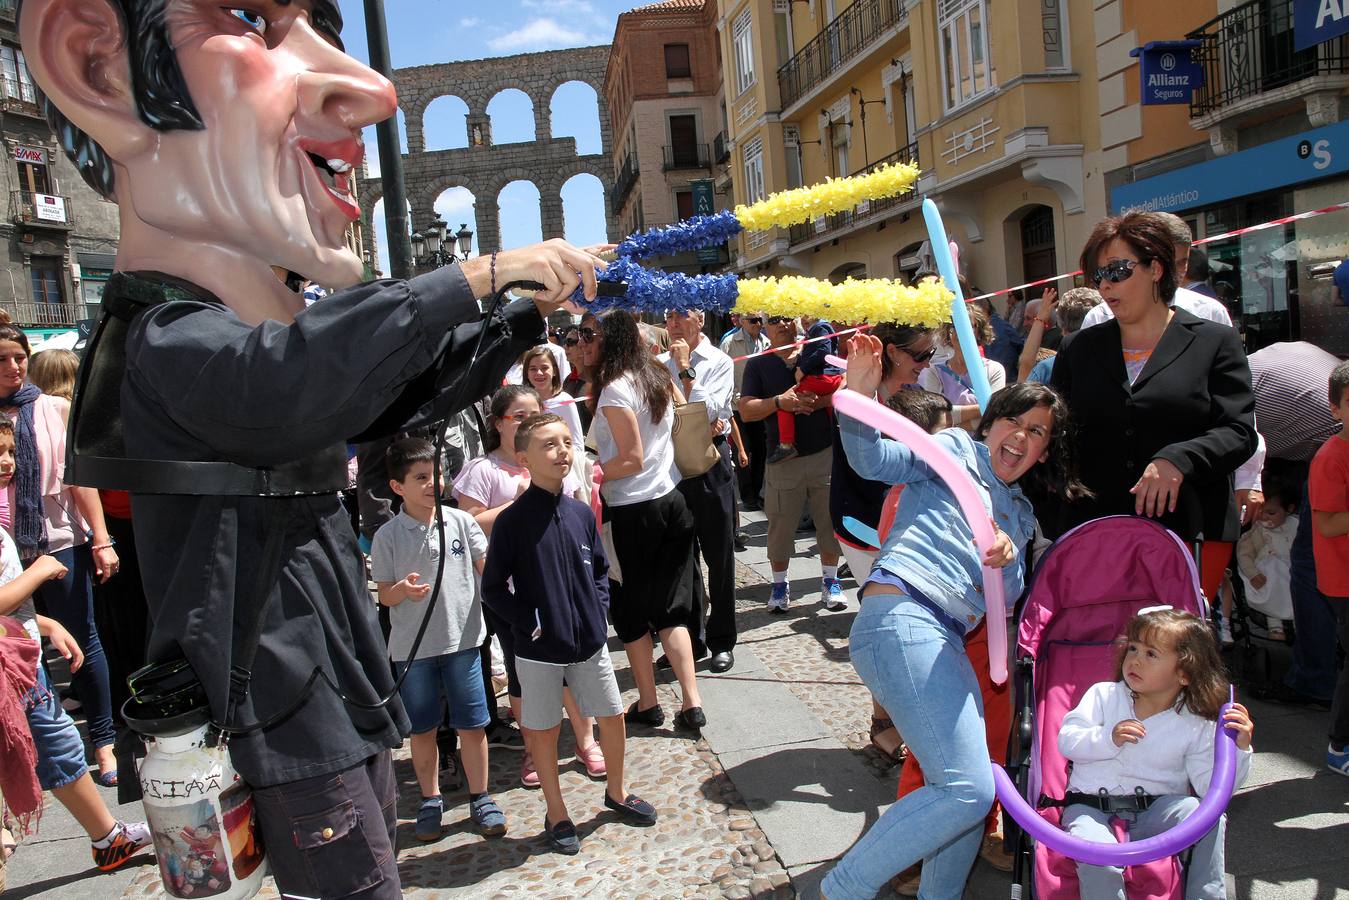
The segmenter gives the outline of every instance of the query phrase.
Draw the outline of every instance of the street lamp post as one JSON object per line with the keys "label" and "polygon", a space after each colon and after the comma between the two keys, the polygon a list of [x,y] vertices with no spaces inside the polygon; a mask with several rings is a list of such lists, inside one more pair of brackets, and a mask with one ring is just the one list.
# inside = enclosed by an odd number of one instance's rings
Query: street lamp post
{"label": "street lamp post", "polygon": [[[421,270],[429,270],[444,266],[456,261],[467,259],[471,249],[473,232],[467,228],[466,223],[461,223],[460,229],[451,235],[445,222],[438,218],[429,225],[425,234],[418,232],[411,236],[412,251],[417,268]],[[447,241],[451,238],[455,241],[452,245]]]}

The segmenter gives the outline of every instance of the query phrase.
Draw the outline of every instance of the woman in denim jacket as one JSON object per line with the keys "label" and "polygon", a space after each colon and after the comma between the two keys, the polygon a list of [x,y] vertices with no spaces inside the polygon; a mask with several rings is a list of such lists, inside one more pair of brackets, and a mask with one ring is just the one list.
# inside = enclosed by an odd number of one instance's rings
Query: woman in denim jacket
{"label": "woman in denim jacket", "polygon": [[[1005,595],[1014,599],[1022,591],[1024,571],[1017,557],[1034,535],[1035,517],[1022,485],[1037,493],[1071,496],[1084,490],[1073,474],[1067,440],[1067,407],[1055,392],[1041,384],[1017,384],[995,393],[974,435],[955,427],[939,433],[935,439],[966,467],[982,494],[997,534],[995,545],[981,557],[958,502],[942,480],[904,444],[883,439],[874,427],[840,416],[841,438],[850,463],[863,478],[906,485],[894,525],[862,590],[863,601],[850,633],[850,653],[855,670],[887,710],[926,774],[927,785],[892,805],[825,878],[821,891],[830,900],[860,900],[876,896],[890,878],[918,860],[924,860],[922,896],[934,898],[960,898],[980,842],[983,819],[994,798],[979,688],[962,643],[984,614],[981,565],[1003,568]],[[866,334],[853,337],[848,358],[848,388],[872,396],[880,379],[879,342]]]}

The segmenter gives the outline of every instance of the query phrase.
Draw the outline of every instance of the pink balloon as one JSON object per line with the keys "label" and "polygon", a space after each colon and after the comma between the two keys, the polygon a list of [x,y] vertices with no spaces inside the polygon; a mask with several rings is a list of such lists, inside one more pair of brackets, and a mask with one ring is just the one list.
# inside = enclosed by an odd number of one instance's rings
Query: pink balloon
{"label": "pink balloon", "polygon": [[959,248],[956,242],[952,240],[953,241],[949,241],[949,247],[954,266],[958,275],[960,271]]}
{"label": "pink balloon", "polygon": [[[835,392],[832,405],[836,411],[860,421],[905,444],[941,478],[958,502],[972,530],[980,553],[986,552],[995,542],[995,533],[980,490],[963,466],[947,452],[921,427],[874,400],[848,389]],[[990,676],[995,683],[1005,683],[1007,676],[1007,636],[1003,579],[999,570],[984,566],[983,571],[983,589],[986,611]]]}

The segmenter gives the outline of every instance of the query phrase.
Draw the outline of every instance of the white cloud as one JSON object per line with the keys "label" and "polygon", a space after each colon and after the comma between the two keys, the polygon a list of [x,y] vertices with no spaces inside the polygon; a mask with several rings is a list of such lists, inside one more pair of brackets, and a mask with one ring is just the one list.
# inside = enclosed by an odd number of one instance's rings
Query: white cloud
{"label": "white cloud", "polygon": [[468,17],[461,20],[459,24],[461,30],[469,30],[481,26],[484,21],[476,17]]}
{"label": "white cloud", "polygon": [[563,25],[551,18],[535,18],[515,30],[491,39],[486,43],[495,52],[516,53],[607,43],[608,37],[597,32],[589,32]]}

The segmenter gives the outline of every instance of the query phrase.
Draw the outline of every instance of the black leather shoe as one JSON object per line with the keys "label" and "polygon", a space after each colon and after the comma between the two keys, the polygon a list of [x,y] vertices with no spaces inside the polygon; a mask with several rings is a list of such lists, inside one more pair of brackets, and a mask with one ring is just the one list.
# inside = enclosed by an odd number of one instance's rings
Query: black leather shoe
{"label": "black leather shoe", "polygon": [[714,673],[722,673],[730,670],[734,664],[734,657],[731,649],[714,653],[711,658],[709,665],[709,670]]}
{"label": "black leather shoe", "polygon": [[639,710],[635,701],[626,712],[625,721],[632,724],[643,725],[650,727],[659,727],[665,723],[665,715],[659,704],[644,710]]}
{"label": "black leather shoe", "polygon": [[707,719],[701,707],[693,707],[686,710],[682,710],[676,714],[674,720],[676,726],[682,729],[697,732],[707,724]]}

